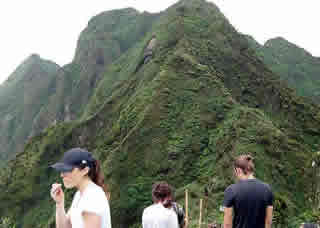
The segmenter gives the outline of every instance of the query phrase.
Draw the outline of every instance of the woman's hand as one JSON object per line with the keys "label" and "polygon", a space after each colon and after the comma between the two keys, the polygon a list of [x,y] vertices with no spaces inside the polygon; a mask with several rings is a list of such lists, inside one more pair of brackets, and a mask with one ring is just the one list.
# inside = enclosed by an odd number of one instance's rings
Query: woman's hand
{"label": "woman's hand", "polygon": [[62,189],[61,184],[55,183],[53,183],[51,189],[50,194],[53,199],[56,203],[57,204],[62,205],[60,204],[64,203],[64,193]]}

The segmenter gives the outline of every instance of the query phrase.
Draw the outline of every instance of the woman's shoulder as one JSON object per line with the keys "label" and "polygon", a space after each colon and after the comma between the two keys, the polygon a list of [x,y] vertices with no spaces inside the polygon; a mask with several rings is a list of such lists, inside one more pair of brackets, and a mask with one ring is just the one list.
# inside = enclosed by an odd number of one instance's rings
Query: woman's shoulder
{"label": "woman's shoulder", "polygon": [[80,203],[81,201],[81,207],[88,208],[90,204],[91,205],[96,205],[95,208],[106,209],[106,206],[107,208],[109,204],[106,195],[103,190],[99,186],[95,185],[90,185],[85,191],[81,198]]}
{"label": "woman's shoulder", "polygon": [[162,205],[158,204],[152,204],[150,205],[144,209],[144,213],[153,213],[154,211],[158,211],[162,209],[163,208],[164,208]]}
{"label": "woman's shoulder", "polygon": [[105,199],[106,197],[106,195],[102,188],[94,183],[91,183],[88,187],[85,192],[86,196],[87,197],[92,199],[93,198]]}

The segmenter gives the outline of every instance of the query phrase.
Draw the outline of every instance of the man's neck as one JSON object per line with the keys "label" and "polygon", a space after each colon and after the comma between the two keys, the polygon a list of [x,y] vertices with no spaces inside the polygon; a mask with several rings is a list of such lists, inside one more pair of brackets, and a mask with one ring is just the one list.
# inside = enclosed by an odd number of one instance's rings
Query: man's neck
{"label": "man's neck", "polygon": [[242,175],[238,177],[240,181],[241,180],[244,180],[255,179],[255,178],[252,173],[247,175]]}

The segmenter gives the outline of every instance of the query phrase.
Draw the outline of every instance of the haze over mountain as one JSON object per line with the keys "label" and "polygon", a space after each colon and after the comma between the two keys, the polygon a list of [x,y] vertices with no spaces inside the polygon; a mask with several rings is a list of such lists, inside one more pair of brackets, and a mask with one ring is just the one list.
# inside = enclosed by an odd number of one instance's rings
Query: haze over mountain
{"label": "haze over mountain", "polygon": [[[196,225],[198,218],[198,203],[200,198],[205,198],[204,222],[221,221],[223,214],[218,210],[222,202],[224,188],[233,182],[231,165],[233,156],[250,153],[255,157],[256,176],[272,186],[275,197],[275,223],[287,227],[293,227],[307,219],[316,220],[318,215],[314,209],[319,198],[318,194],[319,188],[311,163],[316,157],[319,144],[320,124],[319,106],[297,95],[261,58],[246,37],[238,33],[214,4],[201,0],[182,0],[160,14],[139,13],[132,9],[127,9],[105,12],[90,20],[88,26],[80,36],[75,57],[71,64],[57,69],[53,90],[32,122],[33,135],[24,148],[0,173],[0,215],[23,227],[54,227],[54,206],[48,192],[52,183],[59,179],[59,175],[49,168],[50,164],[58,160],[66,150],[75,147],[85,147],[102,161],[102,166],[111,194],[111,207],[113,227],[140,227],[142,209],[151,203],[151,184],[158,180],[166,180],[176,188],[176,199],[182,203],[185,189],[189,188],[190,200],[191,228]],[[145,49],[154,33],[158,41],[150,61],[142,65]],[[72,192],[67,190],[67,199],[70,204]]]}

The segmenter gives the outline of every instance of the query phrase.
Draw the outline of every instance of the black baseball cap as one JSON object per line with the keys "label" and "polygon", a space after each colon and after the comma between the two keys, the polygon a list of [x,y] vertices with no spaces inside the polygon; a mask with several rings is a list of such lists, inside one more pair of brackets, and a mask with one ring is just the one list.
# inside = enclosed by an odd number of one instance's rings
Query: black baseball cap
{"label": "black baseball cap", "polygon": [[63,172],[68,172],[72,171],[73,168],[77,167],[81,167],[85,166],[92,167],[94,163],[95,159],[93,158],[91,153],[84,149],[80,148],[73,148],[64,153],[64,154],[63,158],[58,162],[50,166],[53,168],[58,171]]}

